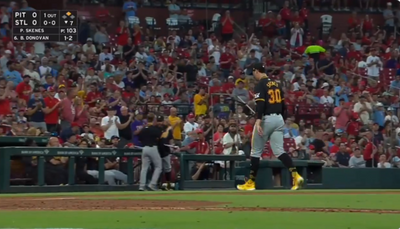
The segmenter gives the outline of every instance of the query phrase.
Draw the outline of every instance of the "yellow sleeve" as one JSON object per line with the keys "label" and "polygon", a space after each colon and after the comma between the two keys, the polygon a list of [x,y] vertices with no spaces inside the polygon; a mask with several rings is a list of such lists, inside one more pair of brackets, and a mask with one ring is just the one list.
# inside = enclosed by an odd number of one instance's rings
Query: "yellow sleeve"
{"label": "yellow sleeve", "polygon": [[320,52],[325,53],[323,52],[327,52],[326,51],[323,47],[319,46],[320,50]]}
{"label": "yellow sleeve", "polygon": [[194,104],[198,104],[201,100],[201,96],[198,94],[197,93],[194,97]]}

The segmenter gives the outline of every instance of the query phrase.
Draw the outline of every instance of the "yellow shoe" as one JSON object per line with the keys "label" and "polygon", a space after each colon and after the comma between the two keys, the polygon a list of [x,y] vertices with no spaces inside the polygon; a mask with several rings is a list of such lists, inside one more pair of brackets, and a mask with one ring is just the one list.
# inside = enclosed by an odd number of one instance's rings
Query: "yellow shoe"
{"label": "yellow shoe", "polygon": [[255,186],[255,182],[253,180],[249,179],[248,179],[245,184],[241,185],[237,185],[237,189],[240,190],[247,191],[251,191],[256,189]]}
{"label": "yellow shoe", "polygon": [[291,189],[292,190],[298,190],[302,188],[304,181],[304,179],[298,174],[296,174],[293,179],[293,185]]}

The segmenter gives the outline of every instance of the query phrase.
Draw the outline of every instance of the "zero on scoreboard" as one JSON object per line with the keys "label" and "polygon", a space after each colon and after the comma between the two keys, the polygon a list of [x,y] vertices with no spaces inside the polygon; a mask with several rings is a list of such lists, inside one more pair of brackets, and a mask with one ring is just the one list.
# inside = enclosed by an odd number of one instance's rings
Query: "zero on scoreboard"
{"label": "zero on scoreboard", "polygon": [[64,10],[60,11],[56,10],[43,10],[39,11],[13,11],[13,22],[12,35],[13,41],[20,42],[34,42],[38,41],[49,42],[76,42],[78,38],[78,18],[77,11],[72,11]]}

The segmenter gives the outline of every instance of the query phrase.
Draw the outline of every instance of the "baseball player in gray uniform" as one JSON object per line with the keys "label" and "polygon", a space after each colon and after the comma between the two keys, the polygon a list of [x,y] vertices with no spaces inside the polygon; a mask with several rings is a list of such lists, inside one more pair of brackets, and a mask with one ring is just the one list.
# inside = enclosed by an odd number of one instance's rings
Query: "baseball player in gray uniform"
{"label": "baseball player in gray uniform", "polygon": [[293,179],[293,185],[292,190],[298,190],[302,186],[304,179],[298,174],[296,169],[290,156],[284,152],[283,143],[283,129],[287,112],[286,106],[284,102],[284,96],[281,86],[276,82],[268,78],[265,72],[265,67],[262,63],[258,63],[253,66],[253,74],[258,82],[255,88],[256,114],[256,122],[253,128],[251,143],[252,147],[251,154],[251,165],[250,178],[245,184],[236,186],[240,190],[255,190],[255,182],[259,165],[260,158],[263,152],[265,144],[269,140],[274,155],[288,168],[292,175]]}
{"label": "baseball player in gray uniform", "polygon": [[162,132],[161,138],[160,138],[158,146],[158,150],[160,154],[162,161],[162,171],[164,172],[165,176],[165,180],[167,184],[165,187],[160,187],[164,190],[172,190],[171,181],[171,169],[172,171],[171,162],[171,148],[166,145],[170,145],[173,140],[173,138],[172,127],[167,125],[167,124],[164,120],[164,116],[158,116],[157,119],[158,126]]}
{"label": "baseball player in gray uniform", "polygon": [[138,135],[139,140],[143,146],[142,156],[141,158],[142,162],[142,166],[140,175],[139,190],[142,191],[146,190],[147,175],[150,164],[153,164],[154,171],[151,179],[150,183],[147,188],[152,191],[158,190],[158,180],[160,176],[162,169],[162,160],[160,154],[158,150],[158,144],[162,134],[162,130],[158,127],[153,125],[155,117],[155,114],[147,114],[147,126],[141,129]]}

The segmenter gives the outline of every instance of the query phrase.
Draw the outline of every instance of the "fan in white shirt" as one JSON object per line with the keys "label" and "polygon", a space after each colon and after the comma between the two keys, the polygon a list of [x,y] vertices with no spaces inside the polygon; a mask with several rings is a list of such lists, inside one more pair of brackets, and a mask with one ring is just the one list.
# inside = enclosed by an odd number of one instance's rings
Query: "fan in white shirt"
{"label": "fan in white shirt", "polygon": [[118,116],[115,116],[116,112],[114,108],[113,107],[109,107],[109,108],[107,111],[107,116],[103,117],[101,121],[101,128],[103,129],[104,133],[104,137],[109,140],[110,140],[112,136],[118,136],[119,138],[119,131],[118,127],[120,124],[120,120]]}
{"label": "fan in white shirt", "polygon": [[41,81],[44,85],[45,81],[45,79],[44,81],[46,75],[50,73],[52,69],[49,65],[48,67],[48,59],[44,57],[43,59],[42,57],[42,64],[43,65],[39,66],[39,74],[41,77]]}
{"label": "fan in white shirt", "polygon": [[88,75],[86,75],[85,79],[85,83],[87,84],[98,83],[102,82],[102,81],[99,76],[95,75],[94,74],[94,69],[93,71],[90,67],[89,69],[88,71]]}
{"label": "fan in white shirt", "polygon": [[95,44],[94,46],[92,42],[93,42],[92,38],[87,38],[87,43],[85,43],[82,47],[82,51],[86,53],[89,51],[89,52],[94,54],[96,53],[96,49]]}
{"label": "fan in white shirt", "polygon": [[382,68],[382,63],[380,59],[376,54],[377,51],[374,49],[371,50],[371,55],[367,58],[366,62],[367,66],[367,72],[368,76],[377,77],[379,77],[380,71],[381,66]]}
{"label": "fan in white shirt", "polygon": [[195,122],[195,115],[191,113],[187,117],[188,121],[184,124],[184,132],[186,136],[190,134],[191,132],[195,131],[199,128],[199,124]]}
{"label": "fan in white shirt", "polygon": [[209,56],[213,56],[215,60],[215,64],[218,65],[219,65],[221,54],[221,48],[219,44],[217,44],[217,41],[213,41],[213,44],[208,47],[208,50]]}
{"label": "fan in white shirt", "polygon": [[361,120],[363,124],[367,125],[370,121],[370,114],[372,111],[372,107],[371,103],[367,102],[365,96],[361,96],[360,98],[360,102],[355,103],[353,110],[354,112],[358,113]]}
{"label": "fan in white shirt", "polygon": [[383,155],[380,155],[379,162],[377,164],[377,168],[392,168],[392,165],[388,162],[386,161],[387,159],[385,154],[381,154]]}
{"label": "fan in white shirt", "polygon": [[399,124],[399,118],[395,115],[393,113],[394,108],[390,107],[389,107],[387,111],[387,115],[385,117],[385,121],[389,121],[392,122],[393,125],[396,126]]}
{"label": "fan in white shirt", "polygon": [[296,78],[301,77],[303,81],[304,82],[308,81],[307,80],[304,74],[302,74],[301,70],[297,70],[295,73],[295,74],[292,75],[290,82],[293,82]]}
{"label": "fan in white shirt", "polygon": [[33,71],[34,65],[34,63],[30,61],[29,60],[28,67],[28,68],[24,70],[23,75],[29,75],[31,79],[30,78],[30,83],[29,83],[32,88],[36,88],[35,87],[36,84],[40,84],[41,82],[40,76],[38,72],[34,70]]}
{"label": "fan in white shirt", "polygon": [[330,96],[328,95],[324,95],[320,97],[320,104],[332,104],[334,103],[334,99]]}
{"label": "fan in white shirt", "polygon": [[146,61],[148,56],[147,55],[145,52],[137,51],[139,52],[136,52],[135,56],[136,62],[145,61]]}
{"label": "fan in white shirt", "polygon": [[104,71],[102,72],[106,71],[106,67],[109,65],[110,66],[108,70],[112,72],[115,72],[115,66],[109,63],[109,61],[106,61],[104,65],[101,66],[101,71]]}
{"label": "fan in white shirt", "polygon": [[232,123],[229,127],[229,132],[224,135],[222,140],[222,144],[224,148],[223,153],[224,155],[228,155],[235,154],[244,155],[244,153],[241,149],[240,151],[239,148],[242,143],[242,141],[240,135],[237,131],[237,129],[236,125],[232,125]]}

